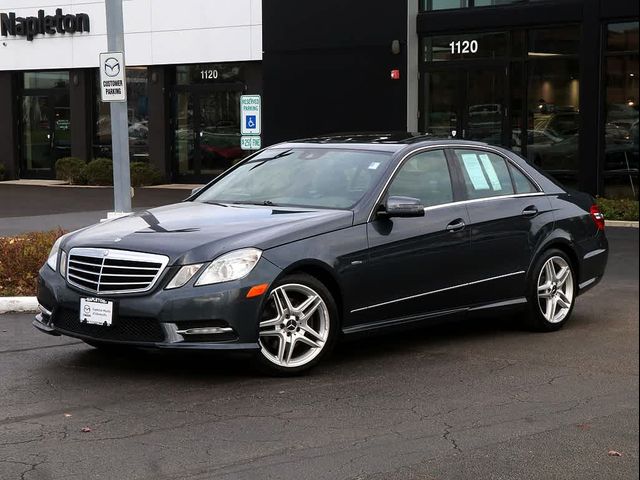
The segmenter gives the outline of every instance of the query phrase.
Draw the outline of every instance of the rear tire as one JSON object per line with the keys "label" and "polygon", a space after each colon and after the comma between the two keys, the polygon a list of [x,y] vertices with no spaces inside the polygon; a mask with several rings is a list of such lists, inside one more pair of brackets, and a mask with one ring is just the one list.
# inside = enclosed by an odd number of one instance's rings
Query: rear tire
{"label": "rear tire", "polygon": [[544,332],[555,331],[561,329],[571,316],[575,303],[578,286],[574,267],[570,258],[563,251],[556,249],[550,249],[543,253],[535,262],[527,289],[528,308],[527,325],[534,330]]}
{"label": "rear tire", "polygon": [[266,300],[260,317],[259,334],[260,351],[256,356],[257,367],[263,372],[275,376],[288,376],[297,375],[311,369],[330,353],[335,343],[339,326],[338,311],[334,298],[322,282],[307,274],[293,274],[283,278],[273,285]]}

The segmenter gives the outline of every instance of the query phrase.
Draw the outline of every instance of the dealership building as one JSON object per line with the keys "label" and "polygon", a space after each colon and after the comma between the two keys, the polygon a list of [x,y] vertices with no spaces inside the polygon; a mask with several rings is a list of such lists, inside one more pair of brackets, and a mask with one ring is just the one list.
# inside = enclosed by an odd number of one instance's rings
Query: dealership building
{"label": "dealership building", "polygon": [[[124,0],[130,160],[147,162],[159,168],[169,182],[205,181],[248,153],[241,148],[240,103],[241,95],[262,95],[261,132],[262,146],[295,138],[351,132],[422,132],[431,136],[482,141],[511,148],[564,183],[606,197],[638,197],[638,2],[623,0],[364,0],[308,2],[289,0]],[[27,2],[0,0],[0,159],[7,178],[54,178],[56,159],[72,156],[85,160],[111,156],[110,106],[100,101],[99,54],[108,50],[104,0],[34,0]]]}

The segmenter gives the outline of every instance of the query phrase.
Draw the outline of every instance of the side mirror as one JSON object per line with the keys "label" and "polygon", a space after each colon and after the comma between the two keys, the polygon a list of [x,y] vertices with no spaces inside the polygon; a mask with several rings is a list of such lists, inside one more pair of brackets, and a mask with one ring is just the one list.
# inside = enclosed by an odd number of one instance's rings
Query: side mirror
{"label": "side mirror", "polygon": [[192,189],[190,197],[191,196],[196,195],[197,193],[201,191],[203,187],[197,187]]}
{"label": "side mirror", "polygon": [[380,215],[390,218],[397,217],[422,217],[425,215],[424,206],[419,199],[410,197],[396,196],[390,196],[387,200],[384,206],[384,210],[379,211]]}

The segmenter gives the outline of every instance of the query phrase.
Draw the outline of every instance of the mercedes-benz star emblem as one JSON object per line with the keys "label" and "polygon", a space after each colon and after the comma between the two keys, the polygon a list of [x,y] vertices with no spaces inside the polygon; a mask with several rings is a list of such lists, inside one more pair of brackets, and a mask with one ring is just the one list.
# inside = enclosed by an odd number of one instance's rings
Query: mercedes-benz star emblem
{"label": "mercedes-benz star emblem", "polygon": [[108,250],[104,250],[103,252],[103,256],[106,257],[109,255],[109,251]]}
{"label": "mercedes-benz star emblem", "polygon": [[121,68],[118,59],[110,57],[104,61],[104,67],[105,75],[109,77],[116,77],[120,72]]}

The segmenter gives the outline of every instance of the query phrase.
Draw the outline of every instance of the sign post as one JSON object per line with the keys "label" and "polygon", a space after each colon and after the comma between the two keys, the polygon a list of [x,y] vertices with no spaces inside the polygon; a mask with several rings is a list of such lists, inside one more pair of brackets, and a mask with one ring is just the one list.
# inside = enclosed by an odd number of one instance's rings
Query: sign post
{"label": "sign post", "polygon": [[259,150],[261,147],[261,95],[242,95],[240,98],[241,122],[241,148],[244,150]]}
{"label": "sign post", "polygon": [[124,47],[123,8],[122,0],[105,0],[108,48],[109,52],[100,55],[100,69],[102,102],[110,102],[114,187],[114,213],[112,217],[117,216],[131,212],[131,191],[129,145],[128,124],[128,112],[127,108]]}

